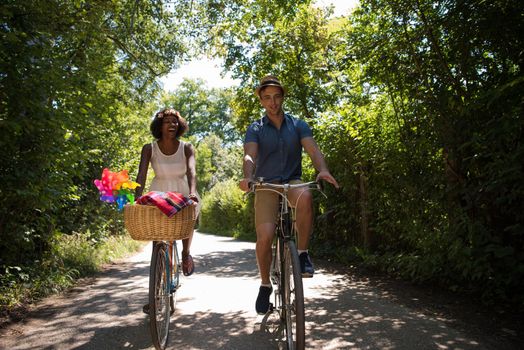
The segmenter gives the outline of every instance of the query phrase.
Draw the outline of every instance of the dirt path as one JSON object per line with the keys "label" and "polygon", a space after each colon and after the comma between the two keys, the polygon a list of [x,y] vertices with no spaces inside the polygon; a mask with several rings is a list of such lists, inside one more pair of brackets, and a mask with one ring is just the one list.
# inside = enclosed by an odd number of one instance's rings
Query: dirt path
{"label": "dirt path", "polygon": [[[468,322],[449,318],[448,312],[435,312],[434,308],[427,308],[428,302],[419,302],[420,294],[413,294],[407,289],[400,291],[401,286],[357,276],[348,272],[333,269],[316,260],[317,273],[313,279],[304,280],[306,301],[307,339],[308,348],[315,349],[517,349],[519,334],[514,328],[488,323],[484,327],[494,327],[488,334],[476,321],[475,326],[467,327]],[[150,244],[143,252],[111,266],[95,278],[85,280],[65,295],[48,298],[35,307],[25,320],[0,330],[0,349],[152,349],[147,326],[147,316],[140,311],[147,298]],[[257,271],[253,243],[239,242],[228,238],[196,233],[192,251],[198,271],[192,276],[183,278],[170,336],[170,349],[278,349],[281,345],[273,332],[274,322],[254,313],[254,302],[258,289]]]}

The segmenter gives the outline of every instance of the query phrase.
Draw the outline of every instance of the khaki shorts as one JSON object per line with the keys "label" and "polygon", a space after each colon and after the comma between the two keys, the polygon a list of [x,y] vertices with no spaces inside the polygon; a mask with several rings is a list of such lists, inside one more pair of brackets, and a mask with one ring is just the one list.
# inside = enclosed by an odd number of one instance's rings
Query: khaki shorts
{"label": "khaki shorts", "polygon": [[[275,223],[279,208],[279,195],[273,191],[265,190],[258,190],[255,194],[255,228],[260,224],[267,223]],[[288,183],[293,184],[304,183],[300,180],[293,180]],[[290,203],[294,207],[296,203]]]}

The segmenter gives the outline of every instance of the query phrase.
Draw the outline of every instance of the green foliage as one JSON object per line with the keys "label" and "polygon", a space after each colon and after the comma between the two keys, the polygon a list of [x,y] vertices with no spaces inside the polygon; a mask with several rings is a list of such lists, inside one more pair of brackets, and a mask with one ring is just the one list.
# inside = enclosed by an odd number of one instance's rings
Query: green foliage
{"label": "green foliage", "polygon": [[132,240],[128,236],[116,235],[99,242],[83,234],[65,235],[56,233],[52,241],[50,251],[40,260],[33,261],[20,266],[5,267],[0,276],[0,311],[7,312],[28,303],[46,296],[63,290],[73,285],[77,278],[88,276],[100,270],[101,266],[115,259],[123,257],[139,249],[144,243]]}
{"label": "green foliage", "polygon": [[53,247],[53,255],[59,258],[63,265],[74,269],[82,276],[90,275],[100,270],[100,267],[104,264],[124,256],[130,252],[134,252],[140,248],[142,243],[132,240],[126,235],[114,235],[102,240],[97,240],[91,237],[87,234],[62,235],[56,240],[56,244]]}
{"label": "green foliage", "polygon": [[[228,67],[241,82],[232,103],[236,127],[242,131],[261,111],[252,90],[261,76],[268,73],[277,74],[290,91],[285,106],[286,110],[306,119],[312,125],[318,144],[325,154],[330,169],[343,187],[339,192],[328,188],[329,201],[317,201],[316,208],[318,215],[313,248],[345,261],[361,257],[372,264],[385,267],[388,272],[416,281],[433,281],[456,290],[478,291],[488,299],[523,300],[515,291],[523,290],[524,277],[523,176],[522,61],[521,14],[524,6],[519,2],[498,1],[492,2],[465,1],[455,2],[363,0],[359,9],[346,19],[329,20],[326,12],[299,5],[282,17],[262,16],[265,1],[254,1],[252,11],[245,11],[243,2],[235,2],[241,11],[226,16],[212,33]],[[315,176],[306,160],[306,178]],[[506,24],[496,31],[498,20]]]}
{"label": "green foliage", "polygon": [[239,141],[240,137],[239,133],[234,129],[230,119],[231,115],[229,106],[231,102],[231,91],[225,89],[207,88],[201,79],[194,80],[184,79],[180,85],[172,92],[162,97],[162,104],[166,106],[174,106],[188,122],[189,126],[188,136],[196,136],[200,139],[212,134],[217,135],[224,143],[229,144]]}
{"label": "green foliage", "polygon": [[3,24],[1,28],[0,85],[0,149],[1,202],[0,209],[0,266],[9,266],[18,262],[39,259],[50,249],[50,241],[55,230],[70,233],[88,229],[105,229],[105,222],[112,220],[97,198],[96,188],[92,184],[93,179],[99,178],[103,167],[135,169],[140,145],[147,130],[141,123],[140,116],[145,102],[154,96],[157,75],[166,73],[185,48],[171,23],[174,14],[163,10],[162,2],[140,3],[123,1],[100,4],[88,4],[75,1],[10,1],[2,6],[0,14]]}
{"label": "green foliage", "polygon": [[[95,270],[100,258],[102,243],[122,231],[122,214],[99,201],[99,194],[92,181],[100,176],[104,166],[114,170],[129,169],[131,174],[136,171],[140,149],[147,136],[150,112],[146,103],[154,98],[159,87],[155,80],[159,75],[167,73],[185,52],[185,46],[172,22],[177,11],[165,11],[163,2],[139,2],[128,1],[93,3],[73,1],[6,1],[0,7],[1,26],[0,31],[0,144],[0,257],[2,305],[11,305],[67,287],[75,277]],[[63,232],[62,239],[79,245],[74,253],[56,245],[56,232]]]}
{"label": "green foliage", "polygon": [[328,18],[329,12],[311,7],[297,6],[293,15],[276,19],[256,13],[260,16],[252,19],[260,24],[255,27],[244,26],[251,32],[248,37],[245,29],[241,29],[234,25],[226,28],[222,28],[222,34],[228,38],[233,38],[238,45],[228,46],[226,57],[226,67],[233,71],[233,76],[243,82],[237,90],[232,103],[235,125],[241,130],[245,130],[255,116],[260,115],[260,106],[253,90],[261,77],[267,74],[275,74],[287,88],[286,110],[300,117],[311,118],[328,106],[336,104],[338,97],[329,87],[336,77],[332,66],[334,62],[326,58],[330,56],[330,50],[336,38],[334,32],[328,29]]}
{"label": "green foliage", "polygon": [[228,144],[224,145],[223,141],[216,134],[211,134],[200,141],[197,146],[196,160],[197,164],[196,168],[198,181],[197,186],[200,193],[205,194],[217,184],[226,180],[238,181],[241,177],[241,165],[242,151],[241,147],[235,144]]}
{"label": "green foliage", "polygon": [[[522,146],[517,140],[522,139],[522,98],[518,91],[522,81],[521,60],[514,55],[521,43],[514,34],[518,24],[517,14],[523,6],[506,2],[491,4],[466,1],[454,4],[407,1],[403,3],[365,0],[356,14],[349,38],[357,60],[364,63],[365,81],[387,94],[393,109],[390,120],[397,123],[399,145],[392,160],[398,163],[381,171],[397,175],[378,196],[390,195],[390,205],[376,212],[376,228],[385,239],[381,248],[389,258],[385,264],[416,280],[435,279],[452,285],[481,290],[486,295],[507,298],[519,297],[512,292],[522,288],[524,261],[522,254],[522,197]],[[496,34],[489,29],[490,19],[503,15],[508,26]],[[377,196],[374,203],[381,204]]]}
{"label": "green foliage", "polygon": [[[331,171],[343,187],[338,192],[327,186],[328,199],[317,198],[315,205],[317,216],[312,249],[345,262],[362,259],[368,264],[411,280],[482,294],[486,301],[511,300],[521,304],[524,276],[523,91],[522,27],[523,2],[515,1],[418,1],[362,0],[360,8],[347,18],[330,19],[330,12],[309,6],[310,1],[201,1],[172,3],[124,1],[90,5],[74,1],[9,1],[1,7],[0,76],[0,237],[1,295],[9,295],[6,285],[21,289],[34,274],[24,261],[43,261],[55,247],[55,232],[63,232],[87,251],[121,230],[121,215],[99,202],[92,180],[99,177],[103,167],[136,169],[140,147],[150,139],[148,129],[150,118],[159,105],[174,104],[191,123],[190,139],[197,149],[198,190],[204,195],[201,230],[254,239],[252,205],[237,188],[241,167],[240,135],[261,110],[253,90],[262,75],[277,74],[289,91],[284,109],[308,121]],[[235,91],[208,89],[198,81],[185,81],[180,89],[153,102],[158,86],[153,80],[185,57],[189,50],[223,56],[226,66],[241,83]],[[56,259],[51,279],[69,279],[92,268],[81,251],[62,257],[77,267],[62,267]],[[304,159],[305,178],[312,179],[315,174],[308,159]]]}
{"label": "green foliage", "polygon": [[234,180],[225,180],[214,185],[212,189],[206,194],[203,200],[199,230],[204,232],[208,232],[225,235],[230,235],[236,238],[253,241],[255,238],[253,216],[253,207],[252,200],[248,200],[238,186],[238,182]]}

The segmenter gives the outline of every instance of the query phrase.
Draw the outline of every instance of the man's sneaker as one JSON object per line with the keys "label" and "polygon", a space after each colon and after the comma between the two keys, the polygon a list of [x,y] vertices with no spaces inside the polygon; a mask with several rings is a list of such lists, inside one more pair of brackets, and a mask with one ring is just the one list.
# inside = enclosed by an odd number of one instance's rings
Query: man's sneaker
{"label": "man's sneaker", "polygon": [[256,301],[256,305],[255,305],[257,313],[262,315],[267,313],[269,311],[270,305],[269,299],[272,292],[272,287],[262,286],[260,286],[259,293]]}
{"label": "man's sneaker", "polygon": [[310,258],[308,252],[304,252],[299,255],[299,257],[302,276],[304,278],[309,278],[313,277],[314,271],[314,269]]}

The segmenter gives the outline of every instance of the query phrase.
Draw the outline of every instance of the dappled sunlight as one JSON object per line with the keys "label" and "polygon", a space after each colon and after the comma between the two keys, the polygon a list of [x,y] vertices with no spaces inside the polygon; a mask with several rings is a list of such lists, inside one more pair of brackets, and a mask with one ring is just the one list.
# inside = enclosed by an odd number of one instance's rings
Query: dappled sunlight
{"label": "dappled sunlight", "polygon": [[437,348],[442,349],[478,349],[482,348],[477,341],[466,338],[455,330],[446,326],[442,321],[412,310],[390,299],[388,294],[375,287],[371,286],[365,279],[361,280],[355,279],[350,275],[338,275],[319,270],[313,279],[304,280],[306,308],[306,328],[309,335],[309,346],[315,348],[329,349],[331,342],[336,349],[341,346],[345,348],[364,349],[370,348],[391,349]]}
{"label": "dappled sunlight", "polygon": [[[93,349],[97,348],[116,349],[126,348],[143,349],[148,348],[151,344],[145,321],[146,316],[142,313],[141,309],[147,298],[148,266],[124,263],[109,267],[93,284],[81,283],[66,294],[66,298],[54,297],[47,299],[40,305],[38,310],[29,315],[32,325],[29,331],[20,330],[24,340],[11,345],[9,349],[23,349],[30,348],[26,344],[37,343],[41,349],[65,349],[72,348],[74,343],[76,349]],[[129,344],[129,332],[136,332],[133,345]],[[127,316],[131,314],[135,315],[131,319]]]}
{"label": "dappled sunlight", "polygon": [[270,337],[259,331],[253,330],[253,322],[244,313],[239,311],[235,312],[222,313],[214,311],[209,311],[205,312],[196,312],[189,315],[177,315],[172,323],[172,330],[170,333],[170,344],[174,348],[182,348],[182,346],[197,349],[246,349],[246,344],[250,344],[249,348],[256,349],[275,349],[275,345]]}
{"label": "dappled sunlight", "polygon": [[[232,238],[207,235],[196,232],[191,252],[195,261],[195,273],[189,277],[181,276],[181,286],[177,293],[176,310],[171,320],[169,348],[208,349],[245,349],[247,343],[250,349],[284,349],[283,336],[277,312],[261,316],[255,313],[254,304],[259,285],[254,243],[236,241]],[[430,317],[401,303],[393,293],[377,285],[377,281],[360,277],[348,271],[333,271],[323,266],[322,260],[314,261],[317,271],[313,278],[304,280],[306,316],[306,342],[309,349],[486,349],[479,342],[448,326],[446,319]],[[40,349],[152,349],[148,316],[142,313],[142,307],[148,300],[149,264],[152,244],[146,244],[142,252],[129,259],[109,266],[95,279],[85,279],[63,297],[47,298],[27,320],[27,327],[24,322],[9,329],[11,337],[0,345],[10,349],[32,349],[36,343]]]}

